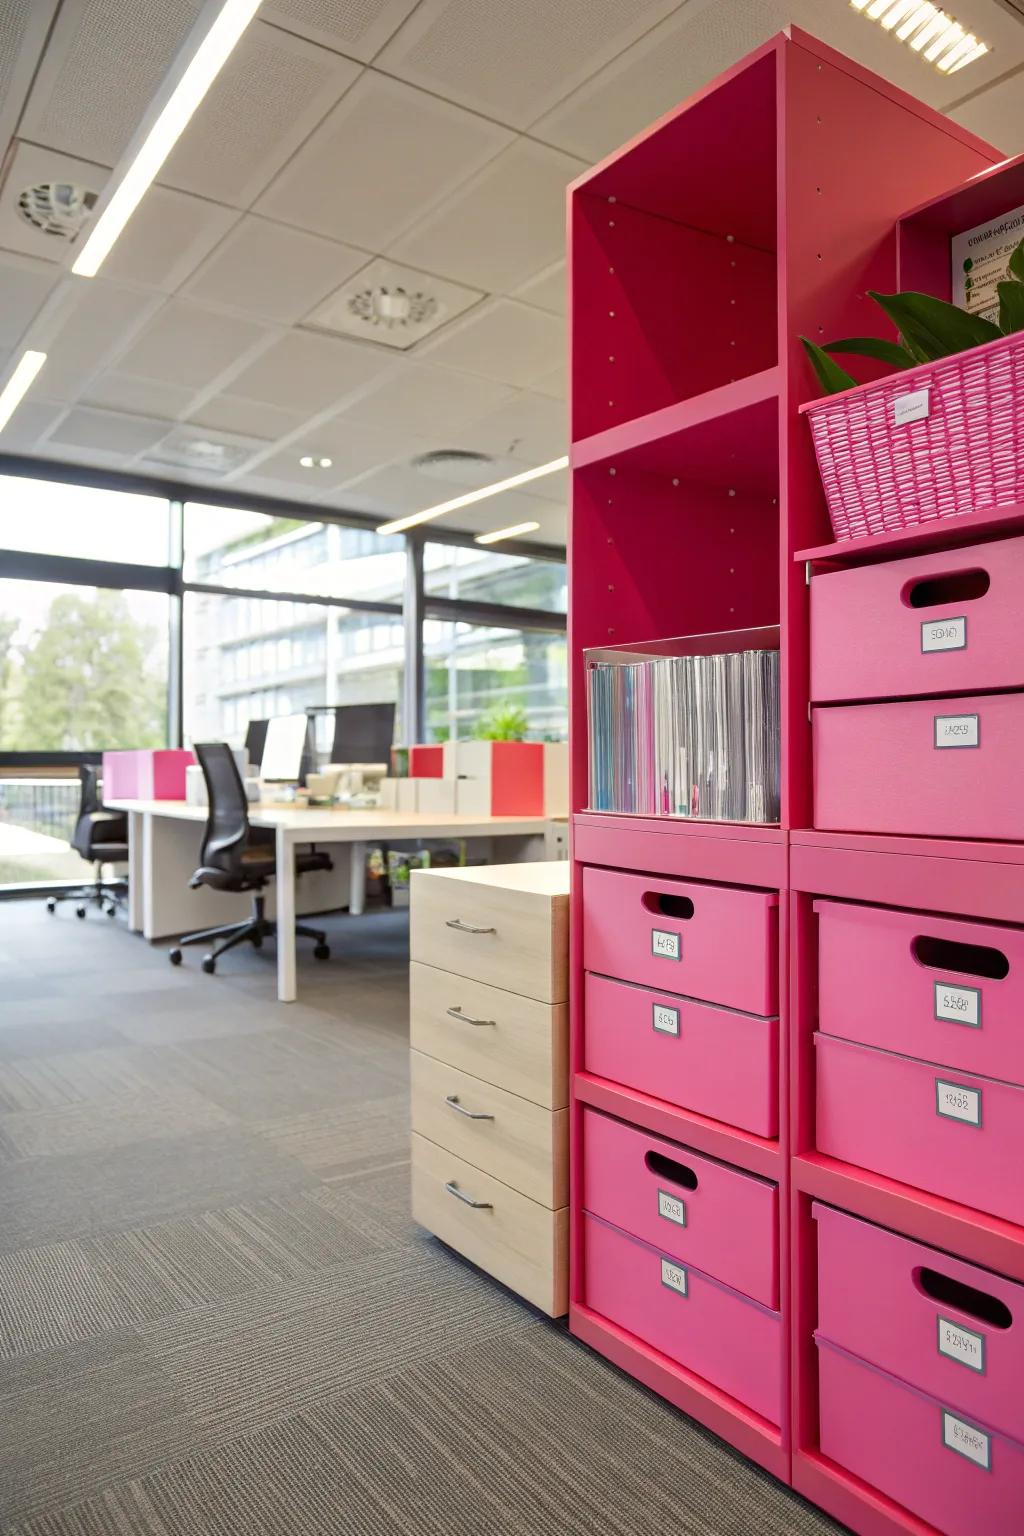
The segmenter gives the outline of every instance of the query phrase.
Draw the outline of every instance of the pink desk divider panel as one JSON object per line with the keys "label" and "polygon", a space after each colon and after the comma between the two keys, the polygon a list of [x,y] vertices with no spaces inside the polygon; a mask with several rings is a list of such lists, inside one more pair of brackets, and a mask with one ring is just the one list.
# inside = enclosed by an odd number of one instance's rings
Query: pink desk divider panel
{"label": "pink desk divider panel", "polygon": [[813,903],[818,922],[819,1026],[823,1033],[1012,1083],[1024,1083],[1024,929],[822,899]]}
{"label": "pink desk divider panel", "polygon": [[979,839],[1024,840],[1024,796],[1021,792],[1021,762],[1024,757],[1024,692],[845,706],[817,707],[812,711],[816,829]]}
{"label": "pink desk divider panel", "polygon": [[159,800],[181,800],[185,799],[186,768],[195,764],[195,757],[191,750],[179,749],[160,749],[142,752],[139,770],[140,798]]}
{"label": "pink desk divider panel", "polygon": [[1024,1506],[1024,1446],[958,1409],[957,1405],[923,1393],[838,1347],[820,1333],[816,1333],[819,1371],[819,1436],[822,1453],[948,1536],[1020,1536]]}
{"label": "pink desk divider panel", "polygon": [[440,744],[420,744],[409,746],[409,778],[444,778],[444,745]]}
{"label": "pink desk divider panel", "polygon": [[782,1332],[780,1315],[694,1268],[680,1264],[671,1257],[588,1213],[584,1216],[585,1300],[588,1306],[777,1425],[782,1415]]}
{"label": "pink desk divider panel", "polygon": [[777,960],[778,895],[774,893],[588,867],[583,870],[584,931],[584,964],[587,970],[766,1016],[778,1011]]}
{"label": "pink desk divider panel", "polygon": [[141,786],[141,760],[144,753],[134,750],[105,751],[102,755],[102,792],[105,800],[138,799],[144,798]]}
{"label": "pink desk divider panel", "polygon": [[771,1308],[778,1306],[778,1186],[590,1109],[584,1111],[583,1150],[584,1154],[583,1197],[585,1210]]}
{"label": "pink desk divider panel", "polygon": [[825,1338],[932,1396],[956,1403],[962,1410],[1024,1443],[1024,1287],[945,1253],[816,1202],[811,1206],[818,1234],[818,1326]]}
{"label": "pink desk divider panel", "polygon": [[758,1135],[772,1138],[778,1134],[778,1018],[766,1018],[587,973],[585,979],[584,1070]]}
{"label": "pink desk divider panel", "polygon": [[1024,1219],[1024,1088],[819,1034],[815,1035],[817,1074],[817,1148],[826,1154],[1023,1225]]}
{"label": "pink desk divider panel", "polygon": [[1020,591],[1024,588],[1024,538],[1019,537],[943,552],[814,575],[810,585],[811,631],[811,699],[816,702],[970,692],[1024,686],[1024,657],[1019,638]]}

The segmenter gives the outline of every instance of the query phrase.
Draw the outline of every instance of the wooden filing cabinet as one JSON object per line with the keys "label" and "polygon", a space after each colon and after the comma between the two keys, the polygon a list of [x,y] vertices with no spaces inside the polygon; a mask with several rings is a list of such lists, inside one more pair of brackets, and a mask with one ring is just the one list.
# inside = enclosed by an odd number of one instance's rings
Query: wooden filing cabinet
{"label": "wooden filing cabinet", "polygon": [[568,863],[546,862],[413,872],[411,890],[412,1189],[414,1218],[451,1246],[553,1317],[567,1310],[568,1170]]}

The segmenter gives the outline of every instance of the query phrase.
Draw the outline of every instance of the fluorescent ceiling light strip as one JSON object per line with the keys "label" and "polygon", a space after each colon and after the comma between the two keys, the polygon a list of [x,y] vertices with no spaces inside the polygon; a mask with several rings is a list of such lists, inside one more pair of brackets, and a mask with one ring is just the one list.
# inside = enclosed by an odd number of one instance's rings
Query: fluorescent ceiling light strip
{"label": "fluorescent ceiling light strip", "polygon": [[897,0],[896,4],[892,4],[881,19],[881,24],[884,30],[891,31],[899,21],[904,20],[912,10],[919,9],[918,0]]}
{"label": "fluorescent ceiling light strip", "polygon": [[475,503],[558,471],[568,465],[568,456],[550,462],[416,513],[382,524],[375,530],[380,534],[392,534],[402,532],[409,528],[434,519],[446,513]]}
{"label": "fluorescent ceiling light strip", "polygon": [[957,59],[970,52],[977,46],[978,39],[972,34],[967,33],[950,49],[940,58],[936,61],[938,69],[943,72],[948,72]]}
{"label": "fluorescent ceiling light strip", "polygon": [[924,23],[933,17],[937,11],[937,7],[929,2],[918,5],[908,20],[898,27],[896,34],[897,40],[906,41]]}
{"label": "fluorescent ceiling light strip", "polygon": [[955,73],[978,58],[989,52],[988,44],[979,42],[973,49],[950,66],[947,72],[951,74]]}
{"label": "fluorescent ceiling light strip", "polygon": [[961,40],[964,35],[964,28],[956,23],[949,25],[943,32],[924,53],[924,58],[929,62],[936,62],[939,57]]}
{"label": "fluorescent ceiling light strip", "polygon": [[851,0],[851,4],[853,8],[859,11],[863,11],[869,3],[869,0]]}
{"label": "fluorescent ceiling light strip", "polygon": [[227,0],[201,42],[173,92],[106,205],[72,268],[75,275],[91,277],[97,272],[259,7],[260,0]]}
{"label": "fluorescent ceiling light strip", "polygon": [[867,16],[871,19],[879,19],[886,10],[890,4],[892,0],[871,0],[867,10]]}
{"label": "fluorescent ceiling light strip", "polygon": [[46,360],[47,353],[35,350],[25,350],[6,386],[0,394],[0,432],[5,427],[32,384]]}
{"label": "fluorescent ceiling light strip", "polygon": [[938,11],[933,17],[910,41],[910,45],[913,50],[919,52],[950,24],[950,19],[943,11]]}
{"label": "fluorescent ceiling light strip", "polygon": [[536,521],[527,521],[476,536],[475,542],[482,545],[489,545],[505,539],[536,531],[541,525]]}

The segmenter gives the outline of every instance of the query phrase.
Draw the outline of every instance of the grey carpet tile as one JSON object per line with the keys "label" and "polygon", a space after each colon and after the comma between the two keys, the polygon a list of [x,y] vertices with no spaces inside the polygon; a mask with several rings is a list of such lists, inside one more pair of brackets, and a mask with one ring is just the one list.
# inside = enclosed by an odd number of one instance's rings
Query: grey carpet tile
{"label": "grey carpet tile", "polygon": [[309,1192],[308,1198],[323,1206],[363,1239],[374,1250],[405,1247],[423,1242],[424,1234],[412,1220],[410,1206],[410,1165],[407,1151],[402,1161],[368,1172],[363,1171],[341,1176]]}
{"label": "grey carpet tile", "polygon": [[245,1200],[307,1187],[314,1179],[300,1164],[279,1154],[264,1140],[241,1131],[223,1130],[166,1141],[141,1142],[129,1149],[108,1149],[74,1157],[42,1158],[9,1164],[0,1180],[0,1251],[122,1230],[163,1221],[177,1215],[231,1206]]}
{"label": "grey carpet tile", "polygon": [[282,1153],[295,1159],[326,1180],[395,1163],[408,1157],[410,1130],[408,1094],[403,1093],[379,1099],[343,1103],[325,1110],[255,1124],[252,1128]]}
{"label": "grey carpet tile", "polygon": [[[122,1037],[144,1045],[174,1045],[195,1040],[240,1036],[288,1027],[297,1029],[299,1021],[282,1018],[285,1011],[273,996],[256,999],[240,999],[232,995],[226,998],[215,988],[214,993],[191,997],[188,1007],[183,1007],[181,997],[162,992],[146,1006],[144,993],[138,996],[139,1008],[125,1015],[121,1010],[121,999],[114,1015],[117,1029]],[[299,1016],[310,1012],[303,1004],[294,1004]]]}
{"label": "grey carpet tile", "polygon": [[132,1048],[121,1046],[0,1062],[0,1112],[27,1112],[98,1103],[147,1094],[151,1085],[137,1070],[137,1057]]}
{"label": "grey carpet tile", "polygon": [[[132,1318],[119,1303],[115,1287],[110,1289],[79,1243],[65,1242],[0,1255],[0,1358],[28,1355],[124,1326]],[[0,1392],[4,1379],[0,1372]]]}
{"label": "grey carpet tile", "polygon": [[49,1004],[39,1008],[38,1002],[33,1002],[31,1014],[24,1005],[9,1005],[5,999],[0,1021],[0,1062],[58,1054],[73,1053],[124,1045],[122,1034],[101,1017],[83,1017],[78,1008],[70,1009],[64,1001],[57,1014]]}
{"label": "grey carpet tile", "polygon": [[143,1093],[104,1105],[100,1115],[93,1105],[78,1105],[61,1110],[0,1116],[0,1144],[14,1157],[66,1156],[131,1145],[141,1141],[173,1139],[232,1125],[229,1114],[194,1090],[171,1086],[156,1090],[146,1085]]}

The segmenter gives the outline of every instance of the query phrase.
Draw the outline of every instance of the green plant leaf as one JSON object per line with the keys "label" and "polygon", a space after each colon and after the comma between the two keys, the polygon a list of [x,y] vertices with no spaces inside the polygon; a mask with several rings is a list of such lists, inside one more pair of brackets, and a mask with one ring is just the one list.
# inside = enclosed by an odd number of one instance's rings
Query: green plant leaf
{"label": "green plant leaf", "polygon": [[825,344],[825,350],[829,353],[848,353],[864,356],[885,362],[898,369],[904,369],[915,366],[918,360],[905,346],[880,338],[867,337],[863,338],[852,338]]}
{"label": "green plant leaf", "polygon": [[1002,334],[997,326],[977,315],[970,315],[953,305],[919,292],[910,292],[885,295],[869,290],[869,295],[896,325],[906,342],[926,353],[928,361],[952,355],[999,338]]}
{"label": "green plant leaf", "polygon": [[1024,284],[1024,239],[1022,239],[1011,254],[1008,264],[1008,270],[1012,277]]}
{"label": "green plant leaf", "polygon": [[856,381],[830,357],[828,352],[802,335],[800,339],[814,368],[819,383],[826,394],[838,393],[855,385]]}
{"label": "green plant leaf", "polygon": [[1002,333],[1007,335],[1024,330],[1024,282],[1008,280],[997,283],[999,299],[999,323]]}

